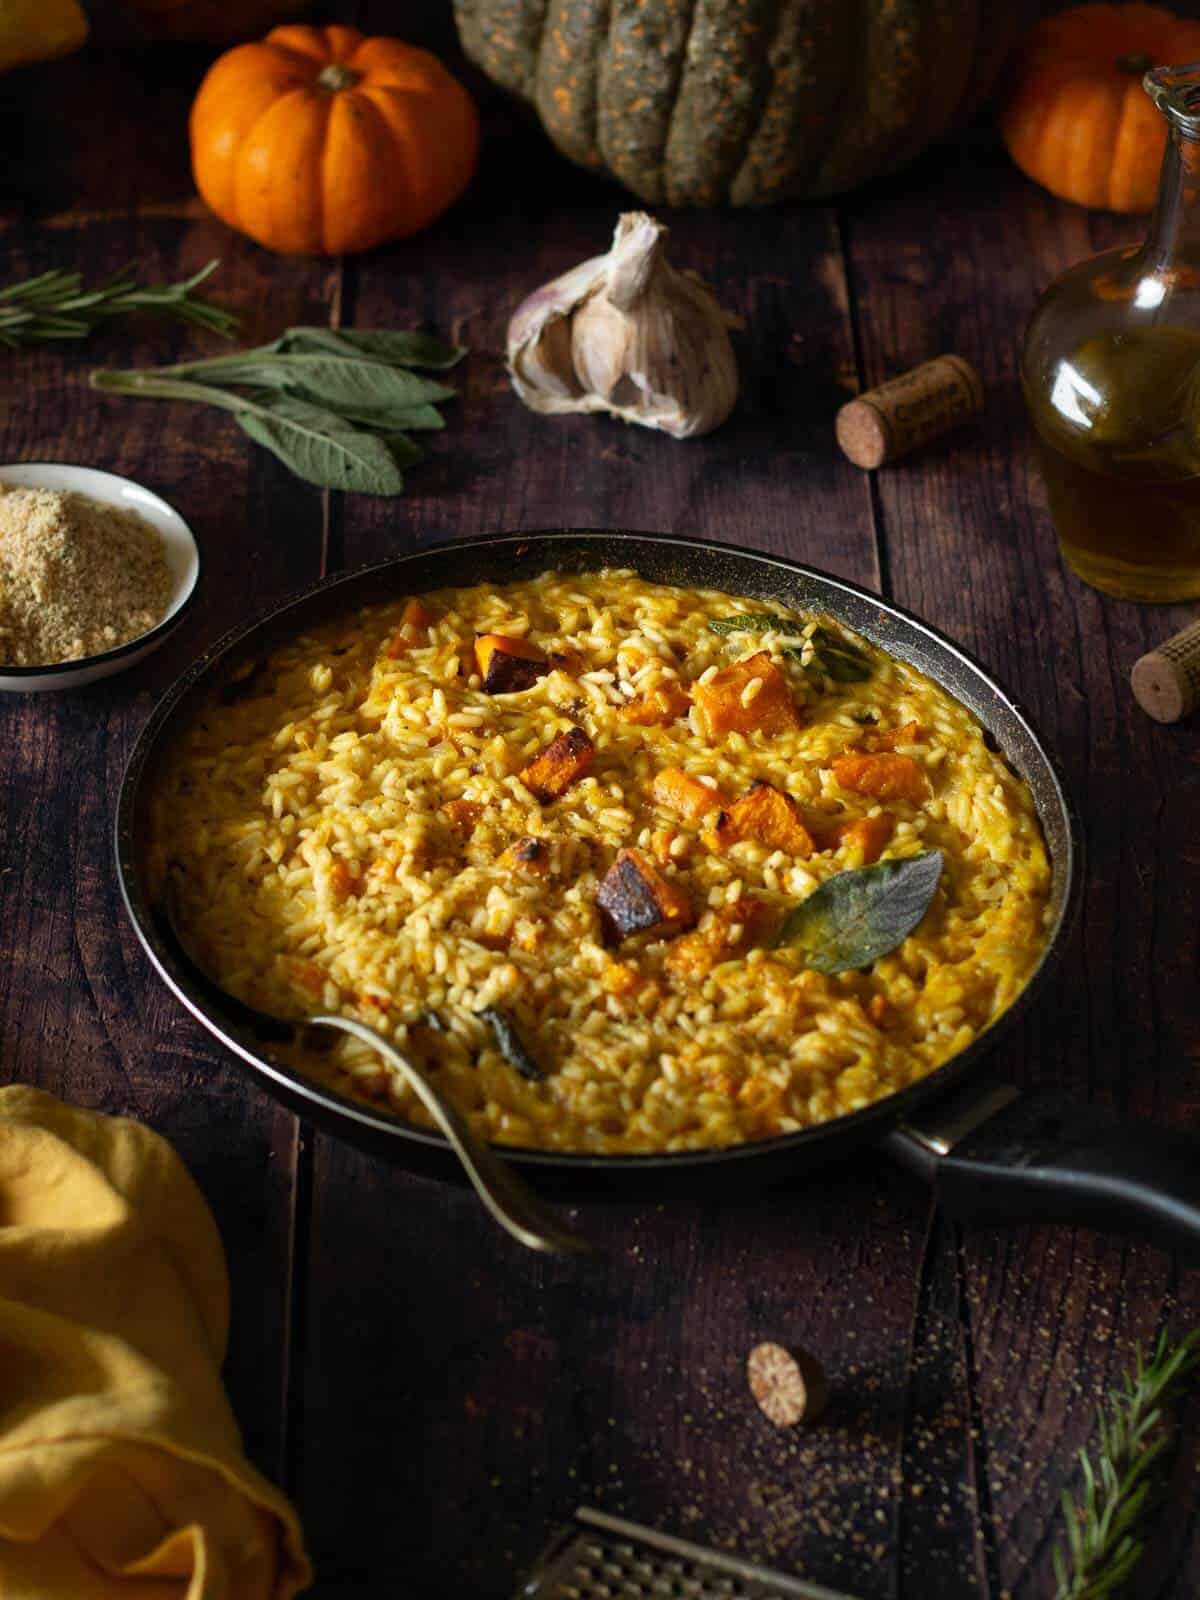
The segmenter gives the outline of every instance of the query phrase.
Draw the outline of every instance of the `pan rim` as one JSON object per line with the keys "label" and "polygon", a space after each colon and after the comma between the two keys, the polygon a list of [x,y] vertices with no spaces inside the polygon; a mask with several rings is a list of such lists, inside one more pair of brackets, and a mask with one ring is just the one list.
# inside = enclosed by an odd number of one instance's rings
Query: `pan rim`
{"label": "pan rim", "polygon": [[[864,1141],[874,1133],[902,1124],[912,1108],[950,1092],[1013,1028],[1041,996],[1069,941],[1082,898],[1083,837],[1079,816],[1059,764],[1027,711],[965,647],[903,606],[845,578],[783,556],[724,541],[629,529],[553,528],[497,532],[441,542],[334,574],[293,592],[224,632],[185,669],[159,700],[135,742],[122,777],[114,822],[114,856],[121,899],[138,939],[160,979],[202,1026],[272,1091],[277,1090],[337,1123],[350,1123],[374,1140],[398,1141],[397,1158],[408,1144],[448,1155],[449,1147],[439,1133],[406,1123],[397,1115],[365,1104],[256,1051],[196,999],[159,948],[138,862],[134,823],[137,799],[159,739],[172,725],[178,706],[206,675],[256,631],[277,627],[288,616],[334,590],[454,552],[490,552],[552,540],[585,546],[596,541],[661,546],[689,552],[732,556],[840,591],[877,609],[957,659],[1019,725],[1046,770],[1064,827],[1063,894],[1040,959],[1015,1002],[969,1046],[917,1081],[863,1108],[796,1131],[728,1146],[679,1151],[613,1153],[558,1151],[499,1144],[494,1147],[514,1164],[580,1173],[680,1172],[794,1153],[800,1160],[809,1148]],[[947,694],[962,699],[942,678],[922,667]]]}

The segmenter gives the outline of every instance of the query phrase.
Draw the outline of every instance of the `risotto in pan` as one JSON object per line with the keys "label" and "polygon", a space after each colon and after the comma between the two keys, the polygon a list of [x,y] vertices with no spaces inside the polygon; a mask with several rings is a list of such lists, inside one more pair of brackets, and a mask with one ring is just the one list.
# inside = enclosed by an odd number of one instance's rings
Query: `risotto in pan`
{"label": "risotto in pan", "polygon": [[[988,743],[974,715],[923,675],[830,620],[712,591],[665,587],[612,571],[441,591],[368,608],[296,638],[213,701],[188,730],[154,794],[152,871],[175,876],[183,938],[211,977],[250,1004],[287,1016],[334,1009],[370,1022],[429,1070],[488,1137],[520,1146],[595,1152],[664,1151],[730,1145],[816,1125],[903,1088],[970,1044],[1019,994],[1045,947],[1050,871],[1031,793]],[[367,1047],[347,1039],[329,1053],[295,1058],[304,1069],[417,1122],[426,1118],[408,1089]],[[822,917],[797,912],[819,890]]]}

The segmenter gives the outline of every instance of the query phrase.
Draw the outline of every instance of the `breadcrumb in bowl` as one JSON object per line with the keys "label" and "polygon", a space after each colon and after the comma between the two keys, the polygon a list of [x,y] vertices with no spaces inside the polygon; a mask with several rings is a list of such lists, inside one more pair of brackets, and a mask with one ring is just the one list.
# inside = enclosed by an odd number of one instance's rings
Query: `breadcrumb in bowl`
{"label": "breadcrumb in bowl", "polygon": [[23,463],[0,467],[0,691],[27,693],[72,688],[126,670],[159,646],[183,619],[196,594],[200,576],[200,553],[191,529],[175,509],[143,485],[109,472],[57,463]]}

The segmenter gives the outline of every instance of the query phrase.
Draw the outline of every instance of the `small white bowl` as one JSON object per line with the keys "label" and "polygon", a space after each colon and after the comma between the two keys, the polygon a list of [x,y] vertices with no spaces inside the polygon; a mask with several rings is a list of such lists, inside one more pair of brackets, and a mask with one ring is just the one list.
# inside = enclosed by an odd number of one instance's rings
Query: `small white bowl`
{"label": "small white bowl", "polygon": [[27,463],[0,466],[0,485],[73,492],[138,513],[160,533],[171,580],[171,597],[163,617],[152,629],[110,650],[69,662],[29,666],[0,664],[0,691],[25,693],[58,690],[79,686],[125,670],[157,648],[180,621],[196,593],[200,572],[198,543],[185,521],[165,500],[130,479],[96,469],[53,463]]}

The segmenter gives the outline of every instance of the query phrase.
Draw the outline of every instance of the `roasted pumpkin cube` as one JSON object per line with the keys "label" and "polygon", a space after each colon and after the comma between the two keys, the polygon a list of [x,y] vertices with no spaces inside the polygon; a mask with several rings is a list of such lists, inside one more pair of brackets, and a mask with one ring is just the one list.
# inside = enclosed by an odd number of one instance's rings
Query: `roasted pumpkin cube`
{"label": "roasted pumpkin cube", "polygon": [[694,917],[689,897],[683,889],[665,877],[637,849],[621,849],[597,890],[596,901],[603,935],[607,943],[616,944],[636,933],[654,931],[670,934],[684,930],[692,924]]}
{"label": "roasted pumpkin cube", "polygon": [[636,726],[665,726],[674,722],[687,713],[691,704],[691,697],[682,685],[672,680],[668,680],[628,702],[618,713],[620,719]]}
{"label": "roasted pumpkin cube", "polygon": [[898,745],[920,743],[924,737],[924,728],[914,720],[900,726],[887,730],[873,732],[865,739],[865,748],[872,752],[887,752],[894,751]]}
{"label": "roasted pumpkin cube", "polygon": [[719,791],[679,768],[667,768],[659,771],[653,781],[651,791],[655,803],[688,822],[697,823],[711,812],[726,805],[725,799]]}
{"label": "roasted pumpkin cube", "polygon": [[841,822],[819,836],[817,847],[822,851],[835,850],[845,843],[859,850],[862,864],[871,864],[878,860],[882,851],[891,840],[895,826],[895,819],[888,812]]}
{"label": "roasted pumpkin cube", "polygon": [[560,797],[569,786],[587,773],[595,761],[595,749],[587,733],[581,727],[574,727],[556,737],[534,761],[519,773],[520,779],[540,802],[548,803]]}
{"label": "roasted pumpkin cube", "polygon": [[499,859],[499,865],[529,876],[544,877],[549,874],[551,863],[551,851],[548,841],[534,836],[525,836],[516,840],[504,850]]}
{"label": "roasted pumpkin cube", "polygon": [[550,652],[549,659],[551,670],[560,670],[570,677],[578,677],[584,668],[584,661],[580,653],[572,649]]}
{"label": "roasted pumpkin cube", "polygon": [[435,615],[418,597],[407,600],[402,612],[400,624],[386,652],[389,659],[397,659],[409,650],[427,643],[429,628],[436,619]]}
{"label": "roasted pumpkin cube", "polygon": [[766,782],[758,781],[719,818],[714,837],[716,848],[723,850],[737,842],[747,840],[757,841],[772,850],[779,850],[805,859],[813,853],[814,841],[793,798]]}
{"label": "roasted pumpkin cube", "polygon": [[912,757],[886,753],[877,754],[852,752],[835,759],[831,768],[838,784],[845,789],[883,801],[904,800],[918,805],[929,796],[929,785],[921,766]]}
{"label": "roasted pumpkin cube", "polygon": [[476,636],[474,649],[477,666],[483,681],[483,689],[490,694],[512,693],[525,691],[551,670],[551,663],[545,652],[524,639],[495,634]]}
{"label": "roasted pumpkin cube", "polygon": [[714,966],[737,952],[750,948],[774,921],[776,915],[767,902],[745,895],[732,905],[723,906],[712,914],[701,927],[675,940],[665,958],[664,966],[673,978],[694,981],[704,978]]}
{"label": "roasted pumpkin cube", "polygon": [[338,859],[333,862],[330,874],[330,884],[335,898],[339,900],[359,895],[362,889],[362,881],[360,876],[352,871],[345,861]]}
{"label": "roasted pumpkin cube", "polygon": [[452,826],[465,836],[469,836],[473,831],[484,809],[482,803],[459,798],[445,802],[441,808],[443,814]]}
{"label": "roasted pumpkin cube", "polygon": [[794,730],[801,726],[801,720],[786,677],[767,652],[760,652],[746,659],[718,670],[711,678],[694,686],[694,699],[703,712],[709,739],[731,731],[773,734]]}

